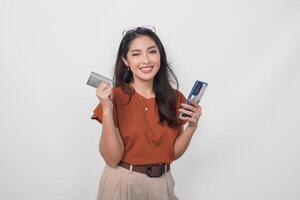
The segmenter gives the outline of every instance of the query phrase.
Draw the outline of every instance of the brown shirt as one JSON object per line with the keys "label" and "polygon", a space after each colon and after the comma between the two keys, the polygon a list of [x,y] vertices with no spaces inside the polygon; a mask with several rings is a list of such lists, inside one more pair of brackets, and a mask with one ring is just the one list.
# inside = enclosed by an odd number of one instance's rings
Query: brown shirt
{"label": "brown shirt", "polygon": [[[155,101],[155,97],[147,99],[136,92],[132,95],[130,102],[129,99],[130,96],[123,91],[120,87],[113,88],[113,116],[115,127],[119,128],[120,135],[123,141],[124,147],[124,154],[122,160],[125,162],[132,164],[146,164],[167,163],[171,163],[174,159],[174,145],[175,141],[178,136],[180,128],[186,121],[180,120],[180,125],[174,128],[169,127],[166,123],[163,124],[159,123],[158,107]],[[102,106],[100,102],[95,109],[91,119],[95,119],[101,123],[102,123]],[[181,106],[180,104],[185,102],[185,98],[183,94],[177,90],[176,92],[177,98],[176,104],[178,110]],[[180,114],[177,110],[177,116]]]}

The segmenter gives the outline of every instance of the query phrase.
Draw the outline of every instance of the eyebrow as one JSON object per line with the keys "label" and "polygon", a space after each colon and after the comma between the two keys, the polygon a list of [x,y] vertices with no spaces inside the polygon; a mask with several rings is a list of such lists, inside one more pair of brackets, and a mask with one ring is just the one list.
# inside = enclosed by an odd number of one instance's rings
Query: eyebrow
{"label": "eyebrow", "polygon": [[[132,52],[136,52],[134,51],[140,52],[142,50],[138,49],[133,49],[129,51]],[[147,48],[147,50],[149,50],[153,48],[158,48],[158,47],[154,45]]]}

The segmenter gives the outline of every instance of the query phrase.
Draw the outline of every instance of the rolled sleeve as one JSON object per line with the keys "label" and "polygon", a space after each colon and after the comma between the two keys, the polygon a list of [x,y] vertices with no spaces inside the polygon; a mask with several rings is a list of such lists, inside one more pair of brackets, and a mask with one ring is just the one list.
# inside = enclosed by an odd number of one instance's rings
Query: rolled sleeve
{"label": "rolled sleeve", "polygon": [[[101,103],[99,103],[93,111],[93,116],[92,114],[91,119],[96,120],[100,123],[102,124],[103,116],[103,109]],[[115,102],[113,102],[114,106],[113,107],[113,119],[115,127],[119,127],[118,122],[118,117],[117,106]]]}

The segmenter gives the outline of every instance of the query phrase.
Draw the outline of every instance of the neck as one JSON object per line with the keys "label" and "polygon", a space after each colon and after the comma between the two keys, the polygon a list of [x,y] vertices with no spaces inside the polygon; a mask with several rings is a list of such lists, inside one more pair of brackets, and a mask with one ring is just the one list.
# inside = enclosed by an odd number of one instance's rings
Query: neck
{"label": "neck", "polygon": [[135,91],[147,98],[155,96],[153,89],[153,80],[149,81],[147,81],[135,80],[132,84],[133,88],[134,86]]}

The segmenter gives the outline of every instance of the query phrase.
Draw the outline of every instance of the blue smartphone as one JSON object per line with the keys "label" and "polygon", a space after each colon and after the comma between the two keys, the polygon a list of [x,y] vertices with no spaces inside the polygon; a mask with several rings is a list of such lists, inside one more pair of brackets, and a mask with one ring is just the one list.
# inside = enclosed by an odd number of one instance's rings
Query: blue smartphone
{"label": "blue smartphone", "polygon": [[[197,80],[194,84],[192,89],[187,99],[186,103],[189,104],[192,102],[190,101],[194,101],[198,103],[199,103],[208,85],[208,83]],[[180,113],[179,117],[185,117],[189,116],[189,115],[181,113]]]}

